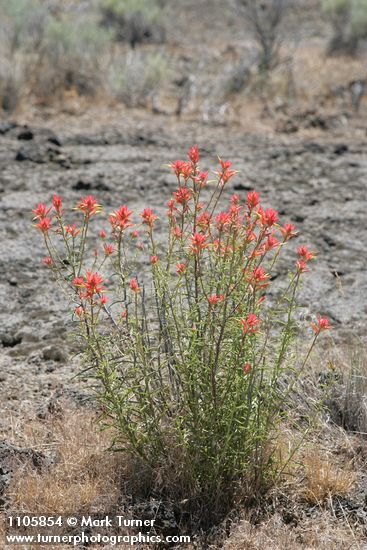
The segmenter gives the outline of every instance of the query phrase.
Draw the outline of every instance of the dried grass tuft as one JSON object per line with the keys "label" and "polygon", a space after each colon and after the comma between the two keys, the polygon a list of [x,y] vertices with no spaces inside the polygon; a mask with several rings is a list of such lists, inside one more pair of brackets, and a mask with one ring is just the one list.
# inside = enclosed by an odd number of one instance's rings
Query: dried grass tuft
{"label": "dried grass tuft", "polygon": [[355,474],[348,468],[342,469],[334,465],[328,457],[322,457],[318,451],[312,451],[307,454],[304,459],[304,464],[306,475],[306,486],[304,490],[304,496],[309,503],[320,504],[326,501],[330,497],[346,495],[351,489],[355,482],[356,478]]}
{"label": "dried grass tuft", "polygon": [[116,503],[119,495],[119,471],[118,456],[107,452],[109,441],[108,434],[99,431],[92,418],[90,411],[83,412],[72,411],[61,419],[36,426],[38,444],[39,448],[43,448],[54,456],[54,462],[45,470],[37,472],[29,466],[25,466],[21,474],[16,475],[11,485],[9,493],[13,506],[16,510],[24,512],[58,514],[104,511]]}

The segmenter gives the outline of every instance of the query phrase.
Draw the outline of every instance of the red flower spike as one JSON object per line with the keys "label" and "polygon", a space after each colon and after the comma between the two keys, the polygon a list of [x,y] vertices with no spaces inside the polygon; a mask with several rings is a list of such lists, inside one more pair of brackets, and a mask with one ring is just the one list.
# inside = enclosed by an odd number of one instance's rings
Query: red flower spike
{"label": "red flower spike", "polygon": [[246,278],[250,283],[254,285],[256,289],[264,288],[264,287],[268,286],[269,283],[267,281],[270,277],[261,266],[257,266]]}
{"label": "red flower spike", "polygon": [[244,335],[251,333],[255,333],[259,331],[255,328],[261,323],[261,321],[254,313],[250,313],[247,317],[246,319],[240,319],[240,321],[243,326],[243,331]]}
{"label": "red flower spike", "polygon": [[198,227],[204,231],[208,230],[210,226],[211,222],[211,218],[209,213],[207,212],[202,212],[198,218],[197,223]]}
{"label": "red flower spike", "polygon": [[172,235],[176,238],[178,239],[182,237],[183,233],[181,229],[180,228],[176,226],[172,231]]}
{"label": "red flower spike", "polygon": [[251,210],[257,207],[260,203],[260,197],[258,193],[254,190],[253,191],[249,191],[247,194],[247,204],[249,209]]}
{"label": "red flower spike", "polygon": [[220,184],[224,185],[228,182],[230,178],[234,176],[237,172],[236,170],[231,170],[232,162],[228,160],[223,160],[219,158],[219,161],[221,166],[221,170],[220,172],[216,172],[220,179]]}
{"label": "red flower spike", "polygon": [[301,273],[309,272],[310,270],[307,266],[307,262],[301,259],[298,259],[296,263],[296,267],[298,272]]}
{"label": "red flower spike", "polygon": [[100,301],[99,299],[101,305],[105,305],[106,304],[108,300],[107,296],[104,295],[100,297]]}
{"label": "red flower spike", "polygon": [[31,211],[34,213],[34,219],[42,220],[42,219],[46,218],[51,210],[51,206],[49,209],[44,203],[39,203],[36,208]]}
{"label": "red flower spike", "polygon": [[216,217],[216,223],[218,231],[224,231],[225,229],[229,224],[231,220],[230,215],[229,213],[222,211]]}
{"label": "red flower spike", "polygon": [[183,167],[185,164],[185,162],[181,160],[177,160],[169,165],[170,167],[176,175],[178,178],[182,173]]}
{"label": "red flower spike", "polygon": [[243,367],[243,371],[246,375],[249,371],[250,373],[251,368],[252,368],[250,363],[245,363],[245,365]]}
{"label": "red flower spike", "polygon": [[188,153],[188,156],[190,160],[194,165],[198,164],[200,156],[199,153],[198,145],[196,145],[191,147]]}
{"label": "red flower spike", "polygon": [[177,191],[173,193],[174,198],[177,203],[182,205],[185,207],[191,198],[191,190],[186,187],[182,187],[177,190]]}
{"label": "red flower spike", "polygon": [[205,243],[207,236],[201,233],[196,233],[190,237],[192,244],[190,245],[190,249],[193,253],[198,255],[202,250],[208,246],[209,245]]}
{"label": "red flower spike", "polygon": [[127,205],[122,205],[119,209],[115,211],[109,216],[109,220],[113,230],[120,230],[122,231],[129,227],[133,225],[130,219],[131,214],[132,216],[132,211],[129,210]]}
{"label": "red flower spike", "polygon": [[186,268],[186,264],[182,263],[178,263],[177,265],[176,263],[176,272],[179,274],[181,274],[185,272]]}
{"label": "red flower spike", "polygon": [[278,212],[271,208],[269,208],[265,210],[259,210],[260,220],[262,224],[266,227],[270,227],[275,224],[278,220]]}
{"label": "red flower spike", "polygon": [[150,259],[151,264],[154,265],[159,261],[159,259],[157,255],[152,255]]}
{"label": "red flower spike", "polygon": [[48,217],[44,217],[44,218],[39,219],[39,221],[36,225],[36,228],[40,230],[42,233],[47,234],[51,227],[52,220]]}
{"label": "red flower spike", "polygon": [[315,333],[317,335],[326,330],[328,330],[332,328],[327,317],[322,317],[318,316],[317,318],[317,322],[316,323],[312,323],[311,326]]}
{"label": "red flower spike", "polygon": [[77,316],[81,317],[83,314],[83,308],[80,306],[79,306],[75,308],[74,312]]}
{"label": "red flower spike", "polygon": [[104,251],[106,256],[109,256],[113,254],[114,250],[114,248],[112,244],[104,244]]}
{"label": "red flower spike", "polygon": [[227,170],[232,166],[232,162],[228,160],[223,160],[219,158],[220,166],[221,164],[222,171],[226,171]]}
{"label": "red flower spike", "polygon": [[176,200],[172,199],[167,203],[168,208],[168,212],[167,213],[168,217],[173,217],[174,211],[178,209],[175,206],[175,201]]}
{"label": "red flower spike", "polygon": [[61,216],[62,210],[62,201],[61,197],[55,194],[53,197],[53,205],[56,212],[58,216]]}
{"label": "red flower spike", "polygon": [[97,272],[93,273],[94,272],[86,272],[85,281],[83,286],[86,292],[83,297],[88,298],[92,298],[96,294],[102,293],[105,287],[100,286],[104,281],[103,277]]}
{"label": "red flower spike", "polygon": [[265,251],[269,251],[280,246],[280,243],[277,238],[273,235],[269,235],[264,245],[264,247]]}
{"label": "red flower spike", "polygon": [[138,282],[136,278],[134,278],[130,280],[130,288],[134,293],[138,293],[141,290],[138,284]]}
{"label": "red flower spike", "polygon": [[189,162],[185,162],[182,167],[182,168],[181,172],[186,182],[193,174],[194,172],[194,169],[191,163]]}
{"label": "red flower spike", "polygon": [[103,239],[105,239],[107,236],[107,234],[105,230],[101,230],[99,233],[99,236]]}
{"label": "red flower spike", "polygon": [[209,303],[211,306],[215,306],[221,299],[219,295],[218,297],[216,294],[212,294],[214,295],[211,295],[207,298]]}
{"label": "red flower spike", "polygon": [[295,226],[291,223],[287,223],[283,225],[285,226],[279,228],[281,233],[282,233],[284,240],[286,241],[296,236],[297,236],[297,232],[293,231],[295,230]]}
{"label": "red flower spike", "polygon": [[202,188],[207,184],[207,180],[209,172],[210,171],[202,171],[204,172],[200,172],[199,175],[194,178],[195,182],[199,184],[200,188]]}
{"label": "red flower spike", "polygon": [[152,209],[146,207],[140,215],[143,220],[143,223],[146,224],[151,228],[153,228],[154,223],[158,218],[158,216],[154,214]]}
{"label": "red flower spike", "polygon": [[297,250],[297,254],[299,255],[302,260],[306,262],[315,258],[316,254],[316,253],[309,250],[307,246],[300,246]]}
{"label": "red flower spike", "polygon": [[79,203],[77,204],[76,209],[82,211],[88,219],[92,216],[96,214],[101,211],[102,207],[97,202],[94,196],[92,194],[81,199]]}
{"label": "red flower spike", "polygon": [[66,234],[70,235],[73,237],[75,237],[80,233],[81,229],[78,229],[75,223],[71,226],[72,225],[67,225],[65,226],[65,230]]}
{"label": "red flower spike", "polygon": [[53,261],[51,257],[50,256],[46,256],[48,257],[43,258],[42,263],[47,266],[49,266],[53,265]]}

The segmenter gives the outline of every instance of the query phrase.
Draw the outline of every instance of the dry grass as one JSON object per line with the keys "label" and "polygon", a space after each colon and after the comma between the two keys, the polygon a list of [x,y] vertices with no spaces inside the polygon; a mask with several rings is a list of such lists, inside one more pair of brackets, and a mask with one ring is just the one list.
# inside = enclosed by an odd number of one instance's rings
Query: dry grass
{"label": "dry grass", "polygon": [[16,475],[9,492],[13,508],[18,511],[37,513],[59,514],[104,511],[115,504],[119,495],[119,470],[116,456],[106,452],[109,442],[107,433],[100,432],[92,420],[90,411],[86,412],[70,411],[64,418],[49,422],[36,424],[28,428],[28,437],[30,441],[37,439],[37,448],[55,456],[54,464],[39,473],[26,465],[20,475]]}
{"label": "dry grass", "polygon": [[244,519],[233,531],[223,546],[223,550],[333,550],[364,549],[362,538],[358,539],[352,535],[349,526],[334,520],[325,512],[312,519],[307,520],[296,526],[286,525],[278,513],[259,525],[254,525]]}
{"label": "dry grass", "polygon": [[307,453],[303,460],[306,476],[306,486],[304,490],[304,496],[308,502],[319,504],[325,502],[328,498],[336,496],[344,496],[350,491],[354,484],[356,479],[355,475],[350,468],[346,467],[342,469],[336,466],[329,457],[321,455],[316,449]]}
{"label": "dry grass", "polygon": [[[55,457],[54,463],[37,473],[29,464],[18,471],[7,493],[12,512],[28,512],[34,515],[41,514],[114,514],[120,499],[132,492],[135,496],[153,481],[145,479],[143,473],[135,471],[131,462],[121,460],[119,455],[106,452],[109,441],[109,434],[98,430],[94,422],[94,415],[91,411],[70,409],[65,405],[58,418],[50,417],[43,421],[39,420],[18,426],[14,425],[12,443],[33,449]],[[338,455],[338,468],[335,459],[325,454],[315,439],[313,449],[302,454],[298,451],[287,468],[287,475],[274,491],[274,506],[259,509],[260,521],[255,523],[245,519],[234,526],[228,538],[223,527],[218,527],[219,538],[214,537],[210,547],[214,550],[224,544],[224,550],[342,550],[350,548],[363,549],[362,535],[345,520],[335,517],[328,506],[331,497],[344,495],[351,491],[355,478],[350,467],[350,448]],[[283,460],[295,442],[296,436],[289,427],[279,442],[279,460]],[[338,448],[344,441],[341,429],[334,429],[332,434],[328,432],[328,450],[333,441]],[[179,548],[207,548],[207,542],[199,538],[198,545],[183,545]],[[4,534],[0,519],[0,537]],[[177,465],[171,464],[171,468],[177,472]],[[292,519],[287,522],[287,513]],[[312,515],[307,511],[313,508]]]}

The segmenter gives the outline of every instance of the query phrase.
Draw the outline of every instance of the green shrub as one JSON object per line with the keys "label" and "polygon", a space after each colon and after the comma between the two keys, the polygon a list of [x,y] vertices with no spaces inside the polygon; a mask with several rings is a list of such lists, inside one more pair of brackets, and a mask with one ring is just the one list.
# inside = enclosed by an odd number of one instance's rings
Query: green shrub
{"label": "green shrub", "polygon": [[[243,205],[235,194],[224,210],[219,210],[224,188],[236,173],[229,161],[220,160],[214,180],[208,181],[208,173],[199,170],[199,148],[191,147],[188,161],[176,161],[170,165],[179,185],[169,202],[165,220],[160,221],[152,209],[147,207],[135,217],[126,204],[109,214],[110,240],[106,242],[108,231],[100,231],[95,252],[95,241],[87,236],[93,220],[102,210],[93,196],[83,197],[74,210],[82,219],[80,224],[67,223],[60,197],[54,196],[52,213],[42,202],[33,212],[49,255],[43,261],[70,293],[86,364],[100,406],[102,425],[112,430],[113,448],[125,453],[139,465],[141,478],[147,471],[151,481],[147,491],[163,498],[188,499],[190,511],[199,513],[201,525],[227,512],[239,496],[251,498],[265,489],[284,467],[276,458],[277,440],[284,422],[298,423],[291,405],[291,395],[304,370],[320,332],[330,328],[328,320],[320,317],[311,325],[308,352],[304,358],[296,358],[291,344],[298,328],[296,317],[296,296],[300,281],[314,255],[306,246],[300,246],[294,271],[274,295],[270,290],[272,272],[282,250],[295,234],[293,224],[279,225],[277,212],[271,208],[263,209],[256,191],[249,192]],[[163,241],[156,233],[157,223],[165,224],[166,236]],[[144,274],[140,262],[145,259],[148,268]],[[268,305],[266,295],[273,296]]]}
{"label": "green shrub", "polygon": [[0,32],[1,40],[5,41],[11,52],[22,49],[34,50],[38,49],[41,45],[47,23],[50,16],[48,11],[44,4],[38,0],[0,0]]}
{"label": "green shrub", "polygon": [[0,107],[7,111],[14,111],[23,97],[27,95],[35,78],[35,73],[44,36],[44,31],[49,18],[49,13],[43,4],[37,0],[0,0]]}
{"label": "green shrub", "polygon": [[122,61],[111,64],[110,71],[110,85],[112,93],[115,97],[123,102],[129,107],[146,107],[150,105],[156,93],[168,77],[169,73],[169,69],[166,59],[160,54],[143,53],[132,51]]}
{"label": "green shrub", "polygon": [[80,95],[93,94],[103,86],[104,76],[102,72],[106,55],[110,44],[111,34],[106,30],[101,28],[93,15],[88,16],[84,14],[61,19],[50,18],[46,28],[42,45],[40,59],[41,70],[36,92],[41,95],[53,94],[60,90],[75,88]]}
{"label": "green shrub", "polygon": [[102,24],[105,26],[114,30],[116,40],[129,43],[134,47],[136,44],[144,42],[162,42],[165,38],[165,31],[163,21],[164,12],[157,0],[99,0],[97,4],[102,15]]}
{"label": "green shrub", "polygon": [[331,20],[333,27],[334,33],[329,45],[329,52],[334,53],[339,51],[342,52],[352,54],[356,53],[360,41],[367,38],[367,0],[324,0],[323,5],[324,11],[331,16]]}

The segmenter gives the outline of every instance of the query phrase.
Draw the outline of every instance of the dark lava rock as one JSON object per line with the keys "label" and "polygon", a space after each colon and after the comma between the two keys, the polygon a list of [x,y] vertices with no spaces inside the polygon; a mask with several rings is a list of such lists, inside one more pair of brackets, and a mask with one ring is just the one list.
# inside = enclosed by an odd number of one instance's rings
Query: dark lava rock
{"label": "dark lava rock", "polygon": [[94,180],[85,180],[79,179],[72,187],[73,190],[80,191],[96,190],[101,191],[110,191],[110,187],[100,178],[98,178]]}
{"label": "dark lava rock", "polygon": [[51,346],[49,347],[44,349],[43,352],[43,356],[44,360],[51,360],[57,362],[65,362],[66,360],[66,355],[64,351],[59,347],[57,346]]}
{"label": "dark lava rock", "polygon": [[69,159],[55,146],[46,144],[42,144],[38,143],[32,141],[32,142],[24,145],[19,149],[14,160],[19,161],[29,161],[38,164],[44,164],[50,162],[54,162],[61,165],[65,167],[69,167],[70,165]]}
{"label": "dark lava rock", "polygon": [[287,133],[285,134],[295,133],[299,131],[299,127],[297,123],[291,118],[287,118],[289,119],[278,121],[276,125],[276,132],[281,133]]}
{"label": "dark lava rock", "polygon": [[26,125],[20,128],[20,130],[18,126],[13,132],[10,132],[11,136],[21,141],[28,141],[35,140],[40,143],[51,143],[56,146],[60,147],[62,143],[59,137],[51,130],[47,128],[32,128]]}
{"label": "dark lava rock", "polygon": [[28,141],[33,139],[34,137],[34,136],[33,132],[29,129],[26,128],[19,132],[17,139],[20,140]]}
{"label": "dark lava rock", "polygon": [[342,155],[348,152],[349,150],[348,146],[345,144],[338,144],[334,149],[334,154],[337,155]]}
{"label": "dark lava rock", "polygon": [[17,125],[15,122],[11,121],[0,121],[0,135],[4,135],[5,134],[9,131],[17,126]]}
{"label": "dark lava rock", "polygon": [[22,337],[16,334],[5,333],[1,335],[0,336],[0,340],[3,346],[11,348],[16,346],[20,344],[22,341]]}

